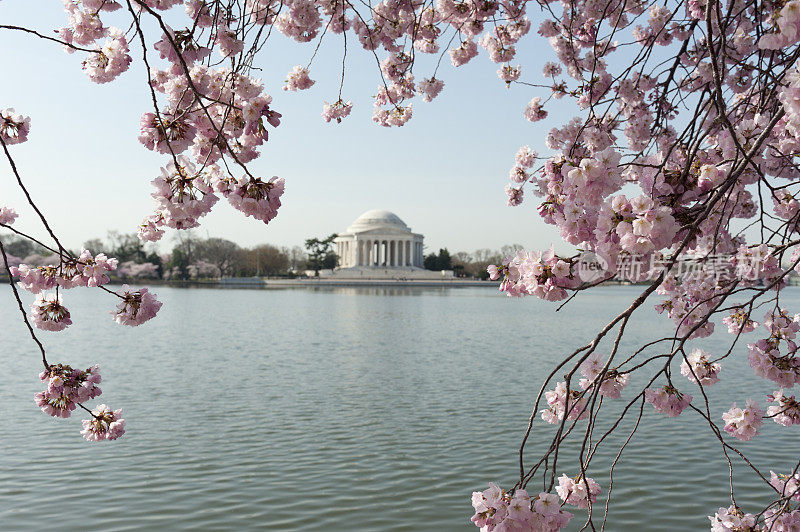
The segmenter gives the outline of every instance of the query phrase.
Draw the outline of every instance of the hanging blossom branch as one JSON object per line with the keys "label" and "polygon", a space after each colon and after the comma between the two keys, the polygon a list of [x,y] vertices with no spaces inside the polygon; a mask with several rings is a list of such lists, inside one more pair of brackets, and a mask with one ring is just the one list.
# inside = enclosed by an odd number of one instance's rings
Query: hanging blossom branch
{"label": "hanging blossom branch", "polygon": [[[584,528],[597,528],[593,507],[604,488],[591,477],[601,445],[608,445],[627,416],[636,415],[635,424],[618,449],[611,472],[637,431],[645,402],[671,418],[690,412],[703,418],[729,465],[730,503],[710,518],[712,530],[796,530],[800,521],[800,464],[785,473],[762,474],[730,439],[751,440],[769,419],[782,426],[800,425],[800,404],[790,390],[800,379],[796,342],[800,319],[779,303],[788,272],[798,268],[800,115],[800,0],[668,0],[664,2],[600,0],[465,0],[353,2],[342,0],[64,0],[68,25],[57,32],[68,53],[89,51],[81,66],[91,81],[107,84],[130,66],[129,43],[138,40],[154,108],[142,114],[140,142],[169,159],[154,182],[156,209],[138,228],[142,240],[157,241],[167,228],[194,228],[222,196],[243,213],[268,223],[277,213],[285,182],[257,177],[247,167],[281,118],[261,82],[252,76],[257,54],[276,32],[310,46],[309,63],[289,70],[284,91],[308,90],[316,51],[326,36],[342,34],[344,68],[348,31],[378,61],[380,81],[373,104],[373,121],[382,126],[401,126],[412,118],[414,97],[431,102],[443,89],[438,67],[445,53],[456,68],[469,62],[485,49],[502,83],[536,91],[522,116],[533,123],[547,118],[552,100],[573,99],[578,115],[548,133],[544,157],[525,145],[517,152],[506,190],[510,206],[522,204],[526,188],[542,199],[537,209],[545,222],[556,226],[565,242],[584,252],[562,257],[553,251],[521,253],[488,270],[506,294],[564,302],[612,277],[651,283],[646,290],[584,346],[565,356],[542,384],[519,451],[519,481],[506,492],[495,485],[473,494],[474,524],[485,530],[561,530],[571,520],[570,505],[588,511]],[[46,268],[11,267],[21,287],[38,294],[30,317],[36,327],[59,331],[72,321],[58,291],[78,285],[103,285],[117,261],[85,251],[76,258],[63,248],[37,208],[57,250],[58,264]],[[745,400],[721,415],[710,410],[709,395],[727,358],[741,356],[740,338],[761,329],[753,318],[763,321],[764,337],[746,345],[753,372],[777,385],[765,411],[758,401]],[[46,363],[47,391],[37,398],[49,412],[61,416],[98,392],[95,366],[83,372]],[[655,309],[673,322],[675,334],[650,341],[629,355],[620,348],[630,319],[654,293],[664,298]],[[542,75],[526,81],[522,66],[511,64],[532,23],[528,16],[537,17],[538,34],[550,42],[557,61],[545,63]],[[746,513],[735,502],[734,460],[757,472],[774,502],[756,513]],[[161,305],[145,290],[122,290],[117,322],[133,325],[150,319]],[[5,148],[28,140],[31,120],[8,109],[0,111],[0,138]],[[101,407],[84,423],[92,440],[119,435],[119,412]],[[691,341],[712,335],[719,316],[733,338],[726,353],[710,353],[691,347]],[[323,104],[322,119],[341,123],[354,106],[342,96],[345,68],[335,102]],[[433,76],[417,81],[413,71],[418,54],[439,55]],[[525,455],[529,442],[551,440],[538,459]],[[571,441],[580,449],[565,475],[561,467]],[[557,427],[552,437],[533,429],[538,417]],[[0,225],[11,226],[17,214],[8,207],[0,208]],[[526,490],[533,479],[541,480],[543,491],[530,497]],[[183,6],[185,27],[176,30],[166,22],[179,20],[177,8]],[[622,413],[608,414],[608,405],[623,398]],[[608,515],[612,484],[609,480],[601,529]],[[600,352],[602,342],[612,341],[607,357]],[[610,427],[597,438],[598,422]],[[24,189],[7,148],[7,158]],[[21,33],[17,25],[0,28]]]}
{"label": "hanging blossom branch", "polygon": [[[592,509],[604,488],[591,476],[599,449],[632,413],[636,418],[611,465],[611,473],[639,427],[643,402],[672,418],[688,409],[706,422],[729,466],[730,503],[710,517],[712,531],[768,530],[787,531],[800,528],[800,461],[787,472],[763,474],[729,438],[751,441],[770,420],[783,428],[800,424],[800,403],[789,390],[800,381],[800,362],[795,341],[800,322],[778,299],[791,270],[800,271],[800,204],[797,200],[800,144],[800,48],[800,2],[699,1],[644,4],[640,2],[563,2],[559,14],[548,1],[538,33],[549,39],[559,61],[546,64],[543,74],[553,80],[549,97],[534,96],[524,113],[531,122],[546,118],[549,98],[573,98],[582,114],[549,133],[545,143],[554,154],[541,158],[526,145],[518,151],[507,188],[509,206],[521,205],[526,187],[543,199],[537,208],[544,221],[557,227],[564,241],[584,251],[561,257],[553,250],[517,254],[488,269],[492,279],[502,279],[500,289],[512,297],[532,296],[559,302],[610,278],[650,284],[645,291],[590,342],[566,356],[546,378],[536,400],[519,452],[519,481],[507,492],[494,485],[473,495],[474,524],[487,530],[560,530],[573,517],[560,506],[569,505],[587,510],[583,529],[605,528],[614,477],[609,478],[604,514],[598,519]],[[759,401],[747,396],[722,414],[710,410],[710,387],[721,380],[724,360],[746,354],[753,372],[778,388]],[[651,341],[628,356],[619,348],[629,321],[654,292],[663,298],[654,309],[674,322],[674,335]],[[740,464],[756,473],[775,500],[749,513],[736,504],[734,470]],[[691,345],[692,340],[715,334],[715,318],[721,318],[733,340],[725,353],[710,353]],[[536,417],[557,427],[545,451],[531,462],[525,451],[536,436]],[[571,441],[579,448],[571,475],[563,474],[559,466]],[[740,338],[758,330],[760,315],[765,335],[741,349]],[[530,498],[525,488],[538,477],[546,491]],[[606,336],[615,335],[607,356],[599,351]],[[628,394],[621,410],[608,405]],[[592,438],[600,423],[607,428],[599,438]],[[635,392],[629,389],[637,375],[640,383]],[[621,191],[640,189],[633,198]]]}

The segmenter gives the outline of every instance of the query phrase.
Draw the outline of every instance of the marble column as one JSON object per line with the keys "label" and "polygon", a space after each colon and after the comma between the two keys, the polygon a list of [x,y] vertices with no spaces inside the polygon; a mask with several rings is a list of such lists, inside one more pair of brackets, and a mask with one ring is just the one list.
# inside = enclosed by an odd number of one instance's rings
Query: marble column
{"label": "marble column", "polygon": [[404,266],[403,257],[403,249],[404,245],[402,240],[398,241],[398,266]]}

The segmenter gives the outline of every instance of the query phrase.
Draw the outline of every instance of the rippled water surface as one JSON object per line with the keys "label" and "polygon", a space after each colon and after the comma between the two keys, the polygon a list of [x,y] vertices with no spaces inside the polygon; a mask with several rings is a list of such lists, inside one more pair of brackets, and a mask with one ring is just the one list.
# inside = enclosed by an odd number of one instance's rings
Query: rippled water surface
{"label": "rippled water surface", "polygon": [[[516,453],[541,381],[559,357],[587,340],[642,289],[635,287],[607,287],[582,295],[558,314],[552,304],[531,300],[510,300],[487,288],[378,288],[230,290],[154,288],[165,305],[157,319],[140,328],[122,328],[108,317],[114,302],[98,290],[77,289],[66,293],[74,324],[66,333],[42,333],[51,361],[85,367],[99,362],[103,375],[101,402],[124,409],[128,433],[118,442],[88,443],[79,436],[81,415],[62,421],[45,416],[33,405],[41,364],[5,285],[0,290],[0,351],[6,373],[0,383],[0,530],[313,530],[470,531],[470,494],[492,480],[509,487],[517,474]],[[727,468],[718,443],[698,416],[690,423],[655,415],[647,405],[641,425],[614,472],[614,489],[607,530],[656,531],[708,530],[707,516],[728,503]],[[710,390],[712,411],[718,418],[733,400],[760,399],[774,388],[751,374],[743,345],[724,364],[721,383]],[[800,452],[798,433],[766,421],[761,437],[740,447],[763,469],[786,470]],[[629,325],[628,350],[668,330],[667,323],[647,307]],[[632,428],[639,406],[599,455],[591,475],[608,491],[609,463]],[[739,463],[735,477],[739,504],[749,510],[766,500],[766,490]],[[730,338],[719,323],[717,336],[693,344],[720,352]],[[554,429],[540,422],[535,425],[529,460]],[[782,303],[800,312],[800,290],[787,289]],[[572,447],[559,465],[572,467],[578,449]],[[759,446],[770,437],[780,445]],[[581,528],[578,515],[569,530]],[[645,382],[640,375],[631,387]]]}

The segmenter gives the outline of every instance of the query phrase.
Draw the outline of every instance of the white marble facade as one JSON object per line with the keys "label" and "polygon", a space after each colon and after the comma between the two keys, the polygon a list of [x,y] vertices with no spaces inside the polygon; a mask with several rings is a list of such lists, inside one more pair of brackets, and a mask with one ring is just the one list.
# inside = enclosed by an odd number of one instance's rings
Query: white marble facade
{"label": "white marble facade", "polygon": [[358,217],[347,229],[345,233],[340,233],[334,241],[339,259],[339,268],[379,268],[383,269],[394,268],[409,270],[423,267],[423,235],[415,233],[394,213],[383,210],[370,210]]}

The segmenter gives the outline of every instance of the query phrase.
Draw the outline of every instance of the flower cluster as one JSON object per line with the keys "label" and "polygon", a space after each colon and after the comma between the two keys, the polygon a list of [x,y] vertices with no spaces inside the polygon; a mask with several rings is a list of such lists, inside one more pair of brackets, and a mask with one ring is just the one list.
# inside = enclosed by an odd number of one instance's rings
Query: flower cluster
{"label": "flower cluster", "polygon": [[19,114],[12,108],[8,108],[0,110],[0,140],[7,145],[18,144],[26,141],[30,130],[30,118]]}
{"label": "flower cluster", "polygon": [[137,290],[131,290],[128,285],[123,285],[117,294],[121,299],[117,306],[117,310],[110,312],[117,323],[130,326],[137,326],[153,318],[161,307],[162,303],[155,298],[155,294],[150,293],[147,288],[141,288]]}
{"label": "flower cluster", "polygon": [[304,68],[299,65],[297,65],[287,74],[286,85],[284,85],[283,90],[288,91],[293,91],[306,90],[315,84],[315,81],[310,78],[308,69]]}
{"label": "flower cluster", "polygon": [[676,417],[692,402],[692,396],[686,392],[682,393],[670,385],[666,385],[661,388],[655,389],[647,388],[644,393],[646,401],[652,404],[656,411],[667,415],[670,417]]}
{"label": "flower cluster", "polygon": [[709,361],[709,354],[705,351],[697,348],[690,353],[681,364],[681,374],[685,376],[690,381],[694,383],[698,383],[704,386],[709,386],[719,381],[718,374],[721,369],[721,364]]}
{"label": "flower cluster", "polygon": [[774,282],[784,273],[779,264],[778,258],[771,254],[767,245],[763,244],[753,247],[749,247],[743,244],[739,248],[738,252],[732,259],[732,264],[734,265],[736,277],[742,281],[747,282],[754,282],[762,280],[769,285],[774,285],[773,289],[780,289],[785,285],[785,281]]}
{"label": "flower cluster", "polygon": [[[33,267],[24,263],[10,268],[11,275],[18,277],[18,285],[37,296],[31,308],[30,317],[36,327],[47,331],[61,331],[72,323],[70,313],[64,305],[59,289],[69,289],[82,286],[87,287],[101,286],[109,282],[108,272],[116,270],[118,263],[117,259],[108,257],[102,253],[94,255],[84,248],[78,258],[62,255],[58,257],[59,265],[54,265]],[[56,292],[50,293],[44,291],[56,288]]]}
{"label": "flower cluster", "polygon": [[770,471],[770,484],[775,488],[782,498],[784,497],[793,499],[800,502],[800,473],[795,473],[791,475],[780,474]]}
{"label": "flower cluster", "polygon": [[101,389],[97,386],[101,381],[99,366],[95,365],[85,370],[73,369],[70,365],[54,364],[40,374],[40,379],[48,384],[44,391],[36,393],[34,398],[37,406],[41,407],[42,411],[51,416],[65,418],[69,417],[78,404],[101,395]]}
{"label": "flower cluster", "polygon": [[563,420],[566,413],[568,419],[579,420],[584,419],[588,414],[586,392],[576,390],[568,389],[566,381],[562,381],[557,384],[555,389],[545,392],[545,398],[550,408],[542,410],[540,413],[543,420],[551,424],[556,424]]}
{"label": "flower cluster", "polygon": [[769,33],[761,37],[758,42],[758,47],[767,50],[776,50],[787,47],[792,44],[800,41],[800,1],[796,0],[791,0],[786,2],[774,18],[777,23],[777,31],[773,33]]}
{"label": "flower cluster", "polygon": [[24,264],[11,268],[12,275],[19,277],[19,285],[24,289],[36,294],[48,289],[57,288],[68,289],[83,286],[98,286],[108,283],[109,279],[106,272],[115,270],[119,264],[116,258],[109,258],[103,253],[93,256],[89,251],[84,249],[78,258],[68,257],[62,257],[59,266],[46,266],[34,267]]}
{"label": "flower cluster", "polygon": [[661,249],[670,246],[678,232],[679,228],[668,207],[656,205],[652,199],[645,195],[641,195],[629,201],[624,194],[608,198],[599,214],[595,233],[598,249],[612,254],[619,249],[638,255],[645,255]]}
{"label": "flower cluster", "polygon": [[[794,340],[800,327],[800,315],[789,316],[785,309],[777,309],[765,315],[764,326],[770,333],[769,337],[748,345],[749,352],[748,360],[756,375],[771,380],[782,387],[791,387],[795,384],[800,382],[800,360],[797,356],[797,346]],[[785,346],[787,354],[783,354],[781,350]]]}
{"label": "flower cluster", "polygon": [[766,411],[767,417],[771,418],[777,423],[784,426],[788,426],[796,424],[800,424],[800,402],[793,396],[787,396],[782,389],[780,389],[767,396],[767,400],[778,404],[769,406]]}
{"label": "flower cluster", "polygon": [[603,372],[604,363],[601,355],[595,352],[588,357],[581,366],[580,371],[585,378],[580,380],[579,384],[584,390],[588,390],[599,382],[599,392],[601,396],[616,399],[621,397],[621,391],[628,383],[630,379],[630,373],[620,373],[617,368],[612,368],[605,372]]}
{"label": "flower cluster", "polygon": [[430,102],[437,97],[444,87],[444,81],[433,77],[425,79],[418,84],[418,90],[422,95],[422,100],[425,102]]}
{"label": "flower cluster", "polygon": [[794,532],[800,529],[800,510],[789,508],[785,510],[781,508],[769,508],[764,513],[764,525],[762,529],[763,532]]}
{"label": "flower cluster", "polygon": [[711,524],[711,532],[731,532],[738,531],[742,532],[751,531],[755,531],[756,519],[753,514],[745,514],[738,506],[732,505],[727,508],[720,508],[713,517],[709,517]]}
{"label": "flower cluster", "polygon": [[748,441],[759,434],[759,430],[763,422],[763,417],[764,413],[758,405],[758,404],[748,399],[744,409],[737,407],[735,402],[729,411],[723,413],[722,417],[725,422],[724,430],[738,439],[744,441]]}
{"label": "flower cluster", "polygon": [[276,127],[280,124],[281,114],[271,108],[272,97],[263,93],[263,86],[260,81],[225,69],[219,69],[197,64],[191,67],[189,77],[172,75],[171,70],[153,72],[151,84],[156,91],[166,95],[168,104],[160,113],[144,112],[140,121],[141,131],[139,141],[149,149],[162,153],[177,155],[191,148],[191,153],[198,165],[203,166],[216,162],[224,156],[229,156],[240,164],[250,162],[259,155],[258,147],[268,140],[267,124]]}
{"label": "flower cluster", "polygon": [[749,314],[741,307],[732,311],[730,315],[725,317],[722,321],[728,328],[728,332],[732,334],[740,334],[752,332],[759,324],[749,318]]}
{"label": "flower cluster", "polygon": [[346,117],[350,114],[353,105],[351,101],[344,102],[341,98],[332,104],[326,102],[323,107],[322,115],[325,122],[330,122],[335,119],[337,123],[341,123],[342,119]]}
{"label": "flower cluster", "polygon": [[122,409],[112,410],[103,403],[91,411],[92,419],[82,420],[83,429],[81,433],[84,438],[89,441],[115,440],[122,436],[125,432],[125,421],[122,417]]}
{"label": "flower cluster", "polygon": [[544,119],[548,116],[548,112],[544,110],[542,106],[540,97],[533,97],[530,101],[525,109],[523,114],[526,119],[532,122],[540,121]]}
{"label": "flower cluster", "polygon": [[470,519],[477,527],[488,532],[517,530],[521,531],[556,532],[565,528],[574,515],[562,510],[556,495],[544,491],[532,500],[524,489],[516,489],[512,496],[491,482],[488,489],[481,492],[472,492],[472,504],[476,514]]}
{"label": "flower cluster", "polygon": [[0,207],[0,225],[12,225],[18,216],[15,210],[9,207]]}
{"label": "flower cluster", "polygon": [[555,488],[561,499],[567,503],[582,508],[587,508],[592,504],[596,502],[597,497],[601,492],[601,487],[591,478],[580,475],[572,478],[564,474],[559,479],[559,485]]}
{"label": "flower cluster", "polygon": [[41,292],[37,295],[31,308],[30,318],[35,326],[40,329],[50,331],[62,331],[68,326],[72,324],[70,313],[63,305],[61,295],[54,292],[52,293]]}
{"label": "flower cluster", "polygon": [[143,223],[151,222],[157,227],[163,226],[180,229],[190,228],[199,226],[198,219],[207,214],[219,199],[214,193],[213,187],[221,178],[221,173],[218,167],[214,165],[209,165],[200,172],[186,156],[178,156],[176,160],[178,164],[171,162],[166,167],[161,169],[161,175],[152,181],[156,191],[152,195],[157,205],[155,214]]}
{"label": "flower cluster", "polygon": [[274,176],[267,181],[247,175],[245,175],[238,179],[228,178],[219,180],[216,185],[216,190],[226,197],[232,206],[246,215],[265,222],[269,222],[276,216],[281,203],[280,199],[284,192],[284,179]]}
{"label": "flower cluster", "polygon": [[544,252],[520,252],[515,256],[504,260],[500,266],[490,265],[487,270],[492,280],[503,279],[499,289],[511,296],[534,295],[544,300],[553,301],[561,300],[567,297],[566,289],[577,288],[581,283],[572,260],[558,257],[552,247]]}
{"label": "flower cluster", "polygon": [[83,62],[83,68],[90,80],[96,83],[106,83],[112,81],[128,69],[132,60],[129,54],[129,50],[127,41],[122,31],[116,28],[110,28],[107,33],[108,39],[99,50],[87,57]]}

